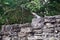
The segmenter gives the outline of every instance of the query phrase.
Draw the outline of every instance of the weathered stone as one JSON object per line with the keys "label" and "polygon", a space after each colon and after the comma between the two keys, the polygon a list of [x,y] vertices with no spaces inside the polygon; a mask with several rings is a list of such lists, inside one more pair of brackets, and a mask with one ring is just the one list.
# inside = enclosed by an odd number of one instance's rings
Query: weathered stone
{"label": "weathered stone", "polygon": [[26,23],[24,24],[19,24],[19,27],[22,27],[20,28],[25,27],[31,27],[31,24],[30,23]]}
{"label": "weathered stone", "polygon": [[7,36],[3,36],[2,40],[10,40],[11,38]]}
{"label": "weathered stone", "polygon": [[19,37],[16,36],[12,37],[12,40],[18,40],[18,38]]}
{"label": "weathered stone", "polygon": [[46,27],[51,28],[52,27],[56,27],[56,24],[46,23]]}
{"label": "weathered stone", "polygon": [[42,30],[44,31],[42,32],[50,33],[54,33],[54,28],[48,28],[50,29],[47,28]]}
{"label": "weathered stone", "polygon": [[57,27],[54,29],[60,31],[60,27]]}
{"label": "weathered stone", "polygon": [[37,39],[33,36],[29,36],[31,37],[27,37],[28,39],[29,40],[35,40]]}
{"label": "weathered stone", "polygon": [[49,40],[55,40],[55,38],[54,37],[50,37]]}
{"label": "weathered stone", "polygon": [[21,40],[28,40],[27,37],[23,37],[21,38],[19,39]]}
{"label": "weathered stone", "polygon": [[60,19],[56,19],[56,20],[59,24],[60,20]]}
{"label": "weathered stone", "polygon": [[19,24],[8,25],[4,25],[3,24],[2,29],[0,33],[0,36],[1,40],[60,40],[60,16],[47,16],[43,18],[44,17],[39,17],[37,14],[33,13],[36,17],[32,19],[32,22],[31,23]]}
{"label": "weathered stone", "polygon": [[47,22],[56,22],[56,18],[53,16],[45,16],[47,17],[43,17],[45,18],[44,21]]}
{"label": "weathered stone", "polygon": [[25,32],[19,32],[18,35],[19,37],[23,37],[27,35]]}
{"label": "weathered stone", "polygon": [[32,31],[32,28],[28,27],[24,27],[26,28],[21,28],[21,32],[26,32],[27,33]]}
{"label": "weathered stone", "polygon": [[57,27],[60,27],[60,24],[56,24]]}
{"label": "weathered stone", "polygon": [[34,35],[35,39],[42,39],[43,40],[43,37],[41,36],[35,36]]}
{"label": "weathered stone", "polygon": [[54,16],[56,19],[60,19],[60,15],[56,15]]}
{"label": "weathered stone", "polygon": [[43,30],[41,29],[36,29],[38,30],[33,30],[34,33],[39,33],[37,34],[42,33],[43,33]]}
{"label": "weathered stone", "polygon": [[53,22],[56,22],[56,20],[54,19],[45,19],[44,23],[45,22],[51,22],[49,23]]}

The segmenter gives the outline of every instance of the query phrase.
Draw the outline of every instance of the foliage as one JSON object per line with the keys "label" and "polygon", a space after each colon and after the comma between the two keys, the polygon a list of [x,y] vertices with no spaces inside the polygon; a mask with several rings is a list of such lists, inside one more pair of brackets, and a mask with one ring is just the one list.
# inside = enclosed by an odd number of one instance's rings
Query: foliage
{"label": "foliage", "polygon": [[40,2],[40,0],[33,0],[30,2],[26,3],[26,7],[32,11],[35,12],[39,11],[42,6]]}
{"label": "foliage", "polygon": [[59,15],[60,13],[60,0],[0,0],[0,25],[4,24],[8,24],[21,23],[31,22],[32,17],[31,12],[35,12],[41,16],[48,15],[53,15],[51,16],[55,15]]}
{"label": "foliage", "polygon": [[[42,15],[43,14],[46,15],[53,15],[51,16],[55,15],[59,15],[60,13],[60,7],[59,9],[60,5],[60,1],[58,0],[32,0],[31,2],[27,3],[27,8],[33,12],[36,12]],[[42,14],[41,13],[42,11]],[[45,13],[46,14],[44,14],[44,13]]]}

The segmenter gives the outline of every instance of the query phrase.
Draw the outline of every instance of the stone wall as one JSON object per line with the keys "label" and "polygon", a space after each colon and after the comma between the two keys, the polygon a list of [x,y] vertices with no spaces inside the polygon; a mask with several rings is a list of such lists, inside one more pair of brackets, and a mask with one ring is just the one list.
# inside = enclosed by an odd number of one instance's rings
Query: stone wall
{"label": "stone wall", "polygon": [[2,29],[0,33],[0,40],[60,40],[60,15],[56,16],[47,16],[43,18],[42,17],[40,18],[33,18],[31,23],[20,24],[6,25],[2,25]]}

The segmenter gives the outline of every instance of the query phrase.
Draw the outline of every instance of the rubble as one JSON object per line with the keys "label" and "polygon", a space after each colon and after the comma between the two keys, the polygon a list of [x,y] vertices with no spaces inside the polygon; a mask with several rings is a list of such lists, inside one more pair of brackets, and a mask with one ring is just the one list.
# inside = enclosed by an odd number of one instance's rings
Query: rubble
{"label": "rubble", "polygon": [[[49,16],[36,18],[33,18],[31,23],[19,24],[6,25],[2,25],[2,29],[0,33],[0,40],[60,40],[60,16],[58,15],[56,16]],[[35,15],[36,15],[36,14],[35,13]],[[38,15],[37,14],[37,16],[38,16]]]}

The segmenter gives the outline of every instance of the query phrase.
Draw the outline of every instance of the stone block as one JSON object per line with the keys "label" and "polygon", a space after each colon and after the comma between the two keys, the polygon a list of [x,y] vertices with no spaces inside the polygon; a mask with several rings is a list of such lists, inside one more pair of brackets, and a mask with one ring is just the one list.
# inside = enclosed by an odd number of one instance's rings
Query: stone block
{"label": "stone block", "polygon": [[35,40],[37,39],[33,36],[29,36],[31,37],[27,37],[28,39],[29,40]]}
{"label": "stone block", "polygon": [[43,30],[41,29],[36,29],[38,30],[33,30],[34,33],[43,33]]}
{"label": "stone block", "polygon": [[47,28],[42,30],[44,31],[42,32],[49,33],[54,33],[54,28]]}
{"label": "stone block", "polygon": [[27,35],[25,32],[18,32],[18,36],[21,37],[23,37]]}
{"label": "stone block", "polygon": [[24,27],[26,28],[21,28],[21,32],[23,32],[27,33],[32,31],[32,28],[30,27]]}
{"label": "stone block", "polygon": [[57,27],[54,29],[60,32],[60,27]]}
{"label": "stone block", "polygon": [[60,23],[60,19],[56,19],[56,22]]}
{"label": "stone block", "polygon": [[51,28],[52,27],[56,27],[56,24],[46,23],[46,27]]}
{"label": "stone block", "polygon": [[3,36],[2,40],[9,40],[12,39],[8,36]]}

